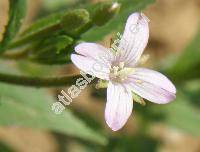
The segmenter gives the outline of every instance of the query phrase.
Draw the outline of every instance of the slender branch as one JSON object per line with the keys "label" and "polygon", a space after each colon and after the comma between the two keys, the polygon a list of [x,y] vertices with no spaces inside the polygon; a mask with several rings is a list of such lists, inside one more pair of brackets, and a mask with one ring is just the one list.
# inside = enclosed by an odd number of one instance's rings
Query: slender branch
{"label": "slender branch", "polygon": [[12,53],[14,52],[10,53],[11,52],[6,52],[0,56],[0,58],[7,59],[15,60],[20,59],[24,59],[26,56],[27,58],[28,52],[30,50],[26,49],[25,50],[17,52]]}
{"label": "slender branch", "polygon": [[11,84],[27,86],[36,87],[56,87],[65,86],[69,86],[74,84],[75,85],[78,78],[82,77],[81,75],[71,76],[53,77],[46,77],[48,78],[42,77],[37,77],[19,76],[10,74],[6,74],[0,73],[0,82],[8,83]]}

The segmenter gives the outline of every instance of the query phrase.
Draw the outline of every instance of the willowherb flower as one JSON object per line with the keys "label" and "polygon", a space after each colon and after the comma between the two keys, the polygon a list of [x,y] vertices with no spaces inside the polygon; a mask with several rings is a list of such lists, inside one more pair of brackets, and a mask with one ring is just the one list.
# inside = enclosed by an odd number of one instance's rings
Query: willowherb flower
{"label": "willowherb flower", "polygon": [[103,80],[107,82],[107,101],[105,111],[105,118],[106,122],[110,128],[114,131],[121,129],[125,124],[132,112],[133,106],[133,100],[135,95],[137,96],[158,104],[164,104],[169,102],[175,99],[176,90],[175,86],[171,83],[169,79],[162,74],[158,72],[148,69],[144,68],[136,67],[139,60],[147,44],[149,36],[149,31],[148,20],[143,14],[139,13],[134,13],[128,18],[122,38],[118,41],[115,41],[117,48],[112,49],[106,48],[100,45],[93,43],[82,43],[76,46],[75,49],[76,54],[71,54],[71,60],[78,68],[87,73]]}

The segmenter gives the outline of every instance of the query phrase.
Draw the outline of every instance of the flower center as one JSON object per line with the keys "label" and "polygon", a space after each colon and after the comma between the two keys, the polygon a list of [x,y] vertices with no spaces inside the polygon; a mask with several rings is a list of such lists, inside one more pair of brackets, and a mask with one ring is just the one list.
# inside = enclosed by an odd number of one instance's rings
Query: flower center
{"label": "flower center", "polygon": [[132,68],[125,67],[125,63],[124,62],[120,62],[118,66],[112,66],[110,69],[110,76],[109,74],[110,79],[116,82],[121,82],[127,79],[127,76],[133,72],[134,72],[134,69]]}

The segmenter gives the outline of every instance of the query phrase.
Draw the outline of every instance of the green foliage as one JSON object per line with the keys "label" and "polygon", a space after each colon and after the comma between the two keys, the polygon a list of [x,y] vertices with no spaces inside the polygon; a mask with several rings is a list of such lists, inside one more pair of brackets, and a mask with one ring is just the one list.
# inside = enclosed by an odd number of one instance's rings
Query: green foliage
{"label": "green foliage", "polygon": [[163,107],[163,111],[164,109],[166,113],[166,117],[165,122],[171,126],[184,131],[192,134],[199,137],[200,135],[199,129],[200,127],[200,111],[197,107],[193,107],[187,95],[183,94],[181,92],[177,94],[177,100],[172,102],[172,103]]}
{"label": "green foliage", "polygon": [[[98,40],[110,32],[114,29],[118,30],[119,28],[123,27],[124,22],[129,14],[139,9],[143,8],[154,0],[148,0],[140,1],[134,0],[133,2],[129,0],[125,1],[119,1],[122,5],[122,9],[117,17],[113,21],[112,18],[118,13],[119,9],[119,5],[116,3],[107,2],[84,7],[90,11],[83,9],[78,9],[67,11],[58,12],[37,21],[24,31],[20,35],[16,40],[6,47],[10,49],[28,44],[30,45],[26,50],[26,58],[36,62],[48,64],[61,64],[69,62],[70,60],[69,58],[70,54],[73,50],[74,45],[77,44],[81,36],[85,41],[90,37],[94,40]],[[61,37],[67,36],[70,40],[69,43]],[[92,31],[91,29],[95,26],[93,25],[104,26],[101,28],[96,26]],[[85,32],[89,33],[82,36]],[[61,39],[60,44],[57,40]],[[135,5],[129,5],[130,2]],[[6,35],[3,39],[7,39]],[[92,32],[94,29],[95,33]],[[45,40],[48,38],[50,40]],[[89,32],[86,31],[90,30]]]}
{"label": "green foliage", "polygon": [[67,11],[64,11],[60,12],[54,13],[50,15],[36,21],[24,31],[21,34],[21,36],[26,36],[26,37],[30,35],[34,35],[32,34],[37,33],[44,30],[45,29],[47,29],[60,23],[62,18],[65,16],[66,12]]}
{"label": "green foliage", "polygon": [[24,52],[27,54],[26,58],[36,62],[47,64],[63,64],[69,62],[69,58],[70,54],[73,50],[74,44],[76,44],[76,37],[83,32],[88,25],[89,21],[89,15],[87,11],[83,9],[76,9],[78,10],[67,11],[53,14],[46,18],[40,20],[35,23],[25,30],[17,40],[10,45],[10,48],[14,48],[28,43],[30,45]]}
{"label": "green foliage", "polygon": [[179,56],[176,58],[174,63],[172,63],[173,65],[166,69],[165,70],[168,75],[175,81],[179,82],[183,82],[187,80],[188,79],[199,78],[200,76],[200,70],[197,69],[200,67],[200,31],[199,31],[194,39]]}
{"label": "green foliage", "polygon": [[49,96],[47,92],[41,89],[36,89],[26,88],[1,84],[0,85],[1,92],[0,93],[1,97],[0,114],[0,124],[6,126],[19,126],[36,128],[52,130],[58,132],[71,136],[75,137],[99,144],[106,144],[106,138],[99,133],[89,128],[80,120],[73,115],[67,108],[62,114],[58,115],[54,114],[51,110],[51,104],[55,101]]}
{"label": "green foliage", "polygon": [[12,150],[8,145],[4,145],[6,144],[0,142],[0,152],[14,152],[14,150]]}
{"label": "green foliage", "polygon": [[150,4],[154,2],[156,0],[118,0],[119,4],[121,4],[121,7],[119,12],[118,15],[108,22],[108,23],[101,27],[96,27],[92,29],[86,33],[82,36],[82,39],[86,41],[96,41],[100,40],[107,35],[114,31],[118,32],[123,30],[122,29],[124,28],[127,17],[131,14],[137,11],[140,11]]}
{"label": "green foliage", "polygon": [[120,137],[113,138],[111,139],[109,144],[105,149],[104,151],[108,152],[112,151],[113,152],[129,152],[133,151],[138,152],[153,152],[157,151],[157,150],[159,143],[157,140],[149,136],[142,133],[140,134],[138,134],[131,137],[124,136]]}
{"label": "green foliage", "polygon": [[[75,31],[76,29],[83,25],[81,24],[86,21],[88,18],[88,16],[81,18],[82,16],[80,15],[84,12],[86,14],[87,14],[85,10],[75,10],[71,11],[56,13],[51,15],[46,18],[42,19],[38,21],[32,25],[21,34],[21,37],[20,37],[10,45],[10,48],[14,48],[28,43],[32,43],[36,41],[39,41],[56,36],[54,35],[59,33],[57,32],[63,32],[64,29],[70,28],[70,33],[65,33],[65,35],[69,37],[73,36],[70,34],[73,27]],[[65,23],[72,21],[70,17],[73,16],[74,22],[75,23],[76,22],[77,24],[75,25],[71,24],[67,26],[66,25]]]}
{"label": "green foliage", "polygon": [[192,41],[181,54],[176,57],[174,61],[170,63],[167,67],[163,69],[163,72],[167,74],[175,83],[176,81],[176,86],[180,88],[177,95],[177,100],[166,106],[162,109],[166,110],[165,116],[166,120],[165,120],[168,125],[181,129],[186,132],[190,133],[196,136],[200,136],[199,130],[200,126],[200,112],[199,110],[200,100],[199,101],[200,96],[199,91],[200,93],[200,82],[199,80],[200,74],[198,69],[200,65],[200,32],[198,32],[196,36]]}
{"label": "green foliage", "polygon": [[[24,46],[26,44],[30,44],[26,50],[27,59],[37,62],[47,64],[62,64],[70,62],[70,55],[73,50],[75,44],[77,44],[82,34],[91,29],[97,21],[95,18],[95,23],[93,20],[95,16],[98,17],[105,10],[104,16],[107,14],[108,17],[101,21],[101,26],[107,22],[117,13],[118,7],[112,8],[113,4],[111,3],[106,3],[99,6],[101,7],[94,10],[96,10],[94,14],[90,13],[84,9],[78,9],[56,13],[49,16],[43,19],[38,20],[23,32],[17,40],[10,44],[9,48],[15,48],[20,46]],[[64,36],[68,38],[68,40],[63,39]],[[102,17],[99,19],[103,19]],[[92,16],[92,20],[91,17],[89,17]],[[65,42],[68,41],[70,42]]]}
{"label": "green foliage", "polygon": [[[74,43],[72,38],[65,35],[57,35],[48,39],[44,39],[35,44],[29,48],[29,54],[28,58],[33,61],[46,64],[62,64],[66,63],[67,60],[69,60],[69,54],[71,54],[71,50],[73,50],[74,49],[70,47],[73,46],[73,42]],[[47,47],[44,47],[45,46]]]}
{"label": "green foliage", "polygon": [[[104,36],[108,34],[113,30],[119,30],[123,27],[128,15],[134,12],[143,8],[147,5],[153,1],[149,0],[140,1],[134,0],[132,3],[136,5],[129,5],[129,1],[120,1],[122,4],[122,9],[117,17],[113,18],[119,11],[119,4],[117,3],[106,2],[106,3],[92,5],[86,8],[88,9],[90,13],[84,9],[80,9],[60,12],[49,16],[36,22],[23,32],[19,38],[9,46],[13,48],[27,44],[31,44],[31,46],[27,49],[31,50],[31,60],[41,63],[50,64],[61,64],[70,62],[70,55],[73,50],[74,45],[77,44],[80,37],[84,40],[88,40],[89,37],[94,40],[100,40]],[[64,36],[64,35],[72,39],[73,43],[70,45],[66,44],[62,51],[56,48],[55,48],[57,41],[53,38],[55,35],[60,36],[58,35]],[[46,42],[46,38],[50,39],[48,44]],[[94,27],[94,25],[98,25],[100,27]],[[34,46],[36,41],[36,47]],[[30,56],[27,57],[30,59]],[[114,18],[114,20],[111,19]]]}
{"label": "green foliage", "polygon": [[90,17],[88,12],[84,9],[80,9],[78,10],[74,10],[70,12],[69,12],[62,18],[61,25],[64,30],[65,31],[70,34],[75,35],[75,33],[76,33],[90,21]]}
{"label": "green foliage", "polygon": [[185,83],[183,88],[182,89],[183,94],[187,95],[188,102],[192,104],[193,106],[197,108],[198,106],[200,109],[200,79],[196,79],[189,81]]}
{"label": "green foliage", "polygon": [[95,25],[100,26],[101,26],[105,24],[117,14],[120,9],[120,4],[116,3],[111,3],[111,2],[109,3],[97,4],[98,6],[94,12],[94,15],[92,16],[92,20]]}
{"label": "green foliage", "polygon": [[[185,132],[195,135],[199,137],[200,120],[199,101],[200,96],[199,79],[193,80],[199,78],[200,54],[200,31],[195,38],[182,54],[176,58],[175,62],[168,68],[162,70],[176,82],[176,87],[178,88],[177,99],[169,104],[165,105],[156,105],[149,102],[145,108],[135,102],[134,107],[139,123],[139,133],[133,136],[126,137],[122,136],[116,137],[109,137],[109,141],[100,133],[103,124],[100,123],[87,113],[80,111],[74,110],[75,115],[70,112],[68,108],[60,115],[55,115],[51,110],[51,105],[54,101],[45,90],[27,88],[8,85],[0,84],[0,124],[4,126],[19,126],[51,130],[69,136],[75,137],[81,140],[83,147],[88,151],[133,151],[156,151],[159,142],[148,136],[146,132],[151,124],[158,121],[166,124],[174,128],[180,129]],[[15,36],[19,29],[21,22],[19,21],[23,18],[25,9],[25,1],[21,0],[10,0],[10,5],[9,20],[3,40],[0,44],[0,51],[5,51],[6,49],[13,48],[18,52],[17,48],[21,46],[25,48],[25,54],[24,59],[47,65],[56,64],[64,64],[70,62],[70,55],[74,50],[74,46],[81,41],[95,41],[100,40],[105,36],[113,32],[123,31],[126,20],[128,16],[136,11],[140,11],[156,0],[119,0],[116,2],[120,3],[121,8],[110,12],[110,9],[113,3],[109,2],[93,4],[85,4],[82,10],[77,8],[52,14],[36,21],[17,37],[15,41],[10,42]],[[9,67],[2,62],[0,69],[9,73],[21,74],[21,72],[34,76],[40,76],[53,75],[48,73],[51,66],[47,69],[44,65],[39,69],[34,69],[32,65],[30,67],[25,60],[22,65],[18,62],[21,71],[13,70],[13,66]],[[104,97],[104,101],[106,95],[105,90],[95,90],[94,97]],[[107,147],[96,146],[96,143],[103,145],[108,143]],[[140,97],[134,96],[135,99],[140,103]]]}
{"label": "green foliage", "polygon": [[9,48],[13,48],[18,47],[24,45],[28,43],[32,43],[36,41],[40,41],[45,39],[53,37],[55,34],[59,34],[59,33],[63,34],[63,32],[66,36],[74,38],[74,39],[79,36],[77,34],[76,32],[86,25],[89,21],[89,15],[87,11],[83,9],[76,9],[78,10],[66,11],[62,12],[53,14],[47,17],[36,22],[23,32],[19,38],[11,44],[10,44]]}
{"label": "green foliage", "polygon": [[50,12],[54,12],[56,11],[69,9],[80,8],[80,6],[84,5],[88,5],[88,3],[92,1],[88,0],[58,0],[54,1],[50,0],[43,0],[43,2],[42,9],[40,13],[43,15],[44,14],[48,14]]}
{"label": "green foliage", "polygon": [[146,105],[146,104],[142,97],[141,97],[133,92],[132,93],[133,101],[134,101],[144,106]]}
{"label": "green foliage", "polygon": [[0,43],[0,52],[1,52],[5,51],[7,46],[15,36],[19,30],[22,22],[23,17],[24,18],[26,11],[26,0],[9,0],[9,20],[7,26],[5,27],[5,31],[3,36],[3,40]]}

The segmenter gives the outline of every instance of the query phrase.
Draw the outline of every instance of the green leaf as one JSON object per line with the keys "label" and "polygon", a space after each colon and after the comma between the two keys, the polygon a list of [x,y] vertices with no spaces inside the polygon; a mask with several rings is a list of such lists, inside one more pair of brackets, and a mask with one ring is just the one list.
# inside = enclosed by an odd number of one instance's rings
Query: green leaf
{"label": "green leaf", "polygon": [[169,76],[175,81],[179,82],[183,82],[187,80],[188,79],[199,78],[200,76],[200,70],[198,70],[200,66],[200,31],[199,31],[194,39],[186,48],[175,60],[175,61],[172,66],[167,68],[168,69],[164,69]]}
{"label": "green leaf", "polygon": [[30,43],[48,38],[60,33],[65,34],[65,35],[74,39],[77,39],[75,38],[79,37],[79,30],[85,26],[85,25],[88,26],[89,18],[89,13],[86,11],[88,10],[80,9],[75,9],[77,10],[66,11],[54,14],[47,17],[36,22],[21,34],[21,36],[8,47],[13,48],[29,43]]}
{"label": "green leaf", "polygon": [[73,47],[73,39],[67,36],[63,35],[57,35],[59,36],[51,37],[52,38],[42,40],[34,46],[30,48],[29,56],[30,60],[41,63],[46,64],[64,64],[68,62],[69,62],[69,56],[73,50],[72,45]]}
{"label": "green leaf", "polygon": [[48,28],[56,25],[60,23],[63,16],[65,16],[66,12],[67,11],[64,11],[60,12],[54,13],[50,15],[40,19],[36,21],[24,31],[23,32],[22,34],[21,32],[21,36],[26,36],[31,35],[38,32]]}
{"label": "green leaf", "polygon": [[[46,38],[52,37],[56,34],[64,34],[74,39],[74,40],[78,40],[82,34],[89,30],[90,29],[96,24],[100,26],[104,24],[110,20],[118,11],[119,5],[114,5],[113,7],[113,3],[101,3],[103,4],[97,7],[100,7],[96,9],[95,8],[96,12],[91,13],[91,18],[89,12],[85,9],[78,9],[56,13],[44,18],[39,20],[34,23],[20,35],[20,37],[11,44],[9,45],[9,49],[15,48],[26,44],[45,39]],[[90,10],[95,5],[91,5],[91,6]],[[84,7],[88,9],[87,5]]]}
{"label": "green leaf", "polygon": [[42,13],[46,12],[44,13],[46,13],[59,10],[64,9],[68,9],[77,8],[77,6],[87,3],[88,0],[55,0],[57,1],[53,0],[55,1],[51,0],[42,0],[44,1],[43,4],[43,11]]}
{"label": "green leaf", "polygon": [[26,13],[26,0],[9,0],[9,20],[7,25],[5,29],[5,33],[3,35],[3,39],[0,43],[0,52],[2,52],[6,50],[8,45],[15,36],[19,30],[23,19]]}
{"label": "green leaf", "polygon": [[38,128],[40,129],[51,130],[82,139],[99,144],[106,144],[107,140],[103,135],[88,127],[80,120],[72,114],[69,110],[70,106],[65,108],[67,109],[61,114],[57,116],[51,109],[51,104],[56,101],[51,98],[47,92],[41,89],[34,89],[22,87],[13,86],[4,84],[0,84],[1,105],[0,106],[0,124],[4,126],[12,126]]}
{"label": "green leaf", "polygon": [[186,82],[185,84],[184,82],[183,88],[182,90],[185,95],[187,95],[188,101],[194,106],[199,108],[200,110],[200,99],[199,101],[200,97],[200,79],[194,79],[194,80]]}
{"label": "green leaf", "polygon": [[100,40],[105,36],[114,31],[118,31],[116,32],[122,31],[122,30],[124,27],[127,19],[129,15],[137,11],[140,11],[150,4],[154,2],[156,0],[118,0],[119,4],[121,4],[121,8],[117,16],[111,20],[105,25],[101,27],[96,27],[86,33],[82,36],[82,39],[86,41],[96,41]]}
{"label": "green leaf", "polygon": [[3,152],[15,152],[12,148],[4,143],[4,141],[0,142],[0,151]]}
{"label": "green leaf", "polygon": [[[76,9],[78,10],[64,11],[52,14],[39,20],[34,23],[24,31],[21,35],[22,36],[26,37],[30,37],[31,35],[35,35],[35,33],[40,33],[41,31],[45,31],[45,29],[52,29],[53,31],[60,30],[58,27],[58,25],[62,25],[59,27],[69,32],[71,32],[71,30],[75,30],[89,21],[89,14],[86,10],[82,9]],[[54,27],[54,29],[51,28]],[[48,32],[47,34],[49,34]]]}
{"label": "green leaf", "polygon": [[39,40],[43,39],[46,37],[50,37],[48,36],[56,33],[56,32],[61,30],[60,25],[60,24],[62,17],[66,15],[66,11],[62,12],[60,12],[52,14],[39,20],[35,22],[19,35],[21,36],[11,44],[10,43],[9,48],[15,48],[22,45]]}
{"label": "green leaf", "polygon": [[166,104],[164,108],[163,106],[163,110],[165,110],[166,116],[165,122],[171,126],[182,130],[197,136],[200,136],[199,127],[200,129],[200,113],[199,109],[195,108],[188,100],[190,99],[187,96],[180,92],[177,95],[177,99],[171,103],[167,105]]}

